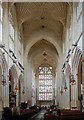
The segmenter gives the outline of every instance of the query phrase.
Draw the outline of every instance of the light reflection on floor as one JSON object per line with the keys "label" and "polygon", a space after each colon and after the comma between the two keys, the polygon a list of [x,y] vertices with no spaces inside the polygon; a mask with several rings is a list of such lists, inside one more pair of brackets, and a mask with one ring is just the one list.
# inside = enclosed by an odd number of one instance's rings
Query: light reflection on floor
{"label": "light reflection on floor", "polygon": [[[36,116],[31,118],[31,120],[43,120],[44,118],[44,112],[45,114],[46,110],[41,110],[41,112]],[[29,120],[29,119],[28,118],[28,120]]]}

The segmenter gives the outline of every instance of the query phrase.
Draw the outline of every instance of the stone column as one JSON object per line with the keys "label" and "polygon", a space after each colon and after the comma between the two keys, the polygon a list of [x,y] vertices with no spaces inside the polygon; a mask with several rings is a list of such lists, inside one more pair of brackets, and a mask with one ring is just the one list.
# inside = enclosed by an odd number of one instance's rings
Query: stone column
{"label": "stone column", "polygon": [[[2,4],[3,8],[3,16],[2,29],[2,41],[4,45],[5,43],[5,48],[8,52],[9,50],[9,19],[8,15],[9,11],[8,7],[8,3],[7,2]],[[6,70],[6,78],[7,86],[3,88],[4,92],[3,90],[4,95],[2,95],[4,99],[3,102],[4,107],[7,106],[9,106],[9,83],[8,85],[9,78],[7,78],[8,74],[8,67]],[[9,64],[9,57],[5,52],[5,56],[7,63],[8,66]]]}
{"label": "stone column", "polygon": [[32,68],[32,105],[35,105],[36,104],[36,100],[35,97],[36,99],[36,94],[35,89],[36,91],[35,86],[35,74]]}
{"label": "stone column", "polygon": [[[1,87],[2,81],[2,73],[1,64],[0,67],[0,111],[3,111],[2,110],[2,85]],[[0,112],[0,120],[2,117],[2,113]],[[1,56],[0,58],[1,60]]]}
{"label": "stone column", "polygon": [[21,96],[21,101],[29,100],[28,99],[28,79],[27,81],[28,77],[28,64],[27,57],[28,56],[24,55],[24,76],[23,80],[24,78],[24,83],[22,84],[25,84],[21,86],[24,87],[25,87],[25,95],[21,95],[22,97]]}
{"label": "stone column", "polygon": [[84,109],[84,1],[83,4],[83,24],[82,22],[83,26],[83,33],[82,46],[83,51],[82,62],[82,77],[83,89],[83,111]]}
{"label": "stone column", "polygon": [[24,75],[25,77],[24,81],[25,87],[25,96],[24,100],[27,101],[28,101],[28,106],[31,106],[31,100],[32,86],[32,73],[31,60],[30,61],[28,57],[26,57],[25,60],[25,71]]}
{"label": "stone column", "polygon": [[39,80],[38,73],[39,72],[35,73],[35,79],[36,83],[35,81],[36,91],[36,102],[38,106],[39,94]]}

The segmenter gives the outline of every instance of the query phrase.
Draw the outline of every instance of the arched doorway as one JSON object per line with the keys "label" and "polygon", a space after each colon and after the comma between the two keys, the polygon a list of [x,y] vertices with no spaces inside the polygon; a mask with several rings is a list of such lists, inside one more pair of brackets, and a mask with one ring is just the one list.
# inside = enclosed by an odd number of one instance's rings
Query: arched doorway
{"label": "arched doorway", "polygon": [[81,110],[82,102],[81,104],[82,100],[82,92],[81,94],[82,88],[82,56],[81,56],[78,67],[78,109]]}
{"label": "arched doorway", "polygon": [[74,54],[73,64],[73,68],[74,72],[73,70],[74,77],[76,81],[76,85],[75,83],[73,90],[72,88],[72,93],[73,99],[74,97],[73,103],[76,109],[81,110],[82,100],[81,96],[82,98],[82,52],[80,48],[78,47],[77,47]]}

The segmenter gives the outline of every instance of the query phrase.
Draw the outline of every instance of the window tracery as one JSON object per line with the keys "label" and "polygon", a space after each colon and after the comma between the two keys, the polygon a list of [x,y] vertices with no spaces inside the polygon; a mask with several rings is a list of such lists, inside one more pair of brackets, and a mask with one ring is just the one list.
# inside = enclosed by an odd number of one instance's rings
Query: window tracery
{"label": "window tracery", "polygon": [[45,67],[39,67],[39,100],[52,100],[52,67],[48,67],[44,66]]}
{"label": "window tracery", "polygon": [[2,43],[2,18],[3,14],[2,3],[0,1],[0,40]]}
{"label": "window tracery", "polygon": [[13,16],[11,12],[9,14],[9,46],[12,51],[14,51],[14,25]]}

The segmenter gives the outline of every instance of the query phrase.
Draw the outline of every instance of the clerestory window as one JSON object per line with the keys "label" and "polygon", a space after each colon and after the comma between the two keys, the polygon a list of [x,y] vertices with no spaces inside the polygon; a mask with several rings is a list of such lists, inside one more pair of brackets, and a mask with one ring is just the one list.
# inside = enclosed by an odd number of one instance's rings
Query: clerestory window
{"label": "clerestory window", "polygon": [[0,1],[0,40],[2,43],[2,17],[3,13],[2,4]]}
{"label": "clerestory window", "polygon": [[9,16],[9,45],[10,49],[14,51],[14,22],[12,13],[10,11]]}

